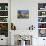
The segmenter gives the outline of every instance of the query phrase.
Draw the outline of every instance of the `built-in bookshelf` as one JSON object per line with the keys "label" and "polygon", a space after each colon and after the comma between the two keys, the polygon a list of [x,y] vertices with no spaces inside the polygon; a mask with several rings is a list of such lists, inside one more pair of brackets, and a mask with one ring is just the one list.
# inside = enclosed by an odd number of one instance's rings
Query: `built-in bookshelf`
{"label": "built-in bookshelf", "polygon": [[[44,37],[46,37],[46,3],[38,3],[38,26],[39,36]],[[41,32],[42,32],[42,33],[41,34]],[[43,34],[43,32],[44,32],[44,33]]]}
{"label": "built-in bookshelf", "polygon": [[6,35],[4,36],[8,37],[8,3],[0,3],[0,35]]}

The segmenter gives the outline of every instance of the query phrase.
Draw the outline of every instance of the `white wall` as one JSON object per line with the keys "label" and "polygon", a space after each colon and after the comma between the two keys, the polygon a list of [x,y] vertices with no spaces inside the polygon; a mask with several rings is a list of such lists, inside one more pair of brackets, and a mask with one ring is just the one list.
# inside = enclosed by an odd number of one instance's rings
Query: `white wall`
{"label": "white wall", "polygon": [[[37,29],[38,24],[37,26],[38,21],[37,17],[38,13],[38,1],[39,3],[42,2],[44,3],[46,0],[42,0],[44,1],[40,0],[39,1],[37,0],[26,0],[28,1],[22,0],[23,1],[19,0],[11,0],[11,22],[15,24],[16,25],[16,29],[19,30],[25,30],[29,29],[29,25],[30,27],[32,24],[36,27],[34,28]],[[29,10],[29,19],[18,19],[17,16],[17,12],[18,10],[22,10],[25,9]]]}
{"label": "white wall", "polygon": [[[38,14],[36,13],[37,11],[36,10],[37,10],[37,2],[31,0],[31,1],[29,0],[29,1],[18,1],[18,0],[15,0],[15,1],[13,0],[11,1],[11,15],[13,16],[11,18],[12,21],[11,22],[14,22],[15,25],[16,25],[17,30],[26,30],[29,29],[29,26],[31,26],[33,24],[35,25],[35,22],[37,23],[36,21],[37,21],[37,16],[36,15]],[[26,9],[29,10],[29,19],[17,19],[17,12],[18,10],[23,10],[23,9]],[[26,3],[25,2],[26,2]],[[34,5],[33,5],[34,4]],[[36,19],[35,19],[36,18]],[[35,20],[36,20],[36,21]]]}
{"label": "white wall", "polygon": [[[28,30],[28,27],[33,24],[35,26],[35,29],[34,32],[37,32],[35,34],[33,33],[34,35],[33,36],[34,36],[34,38],[33,38],[33,46],[41,46],[40,44],[43,44],[43,40],[40,40],[44,38],[38,38],[38,30],[37,30],[37,27],[38,27],[38,18],[37,18],[38,17],[38,3],[46,3],[46,0],[11,0],[11,22],[14,23],[16,25],[16,29],[18,29],[16,31],[18,30],[18,32],[20,32],[19,30],[21,30],[22,33],[22,29],[23,31]],[[21,9],[28,9],[29,10],[29,19],[17,19],[17,10],[21,10]],[[35,37],[36,35],[37,37]],[[25,32],[26,33],[26,32]],[[39,43],[39,44],[38,43]],[[43,46],[43,45],[42,46]]]}
{"label": "white wall", "polygon": [[8,0],[0,0],[0,3],[8,3]]}

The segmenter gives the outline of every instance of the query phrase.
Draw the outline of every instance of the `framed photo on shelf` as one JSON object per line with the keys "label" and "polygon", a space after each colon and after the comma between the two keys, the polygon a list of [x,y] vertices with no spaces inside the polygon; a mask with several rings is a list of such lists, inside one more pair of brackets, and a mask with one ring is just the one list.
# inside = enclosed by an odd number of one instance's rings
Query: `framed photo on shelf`
{"label": "framed photo on shelf", "polygon": [[0,35],[5,35],[5,37],[8,37],[8,23],[0,23]]}

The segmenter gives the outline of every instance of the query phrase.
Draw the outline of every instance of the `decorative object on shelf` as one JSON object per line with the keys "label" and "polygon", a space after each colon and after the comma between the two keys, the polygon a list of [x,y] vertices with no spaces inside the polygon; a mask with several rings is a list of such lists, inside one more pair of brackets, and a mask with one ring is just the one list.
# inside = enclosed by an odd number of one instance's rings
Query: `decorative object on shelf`
{"label": "decorative object on shelf", "polygon": [[40,8],[40,10],[44,10],[44,8]]}
{"label": "decorative object on shelf", "polygon": [[8,37],[8,23],[0,23],[0,35],[5,35],[5,37]]}
{"label": "decorative object on shelf", "polygon": [[8,10],[8,3],[0,3],[0,10]]}
{"label": "decorative object on shelf", "polygon": [[44,46],[46,46],[46,39],[44,37],[43,39],[44,43],[45,41]]}
{"label": "decorative object on shelf", "polygon": [[28,39],[29,37],[30,36],[23,35],[21,36],[20,34],[21,39],[24,40]]}
{"label": "decorative object on shelf", "polygon": [[11,24],[11,30],[16,30],[16,26],[12,23]]}
{"label": "decorative object on shelf", "polygon": [[45,12],[42,12],[42,15],[45,15]]}
{"label": "decorative object on shelf", "polygon": [[46,10],[46,3],[38,3],[38,10]]}
{"label": "decorative object on shelf", "polygon": [[42,22],[42,18],[40,16],[38,19],[38,22]]}
{"label": "decorative object on shelf", "polygon": [[0,5],[0,9],[1,11],[1,7]]}
{"label": "decorative object on shelf", "polygon": [[38,22],[46,22],[46,17],[38,17]]}
{"label": "decorative object on shelf", "polygon": [[38,23],[38,28],[46,28],[46,23]]}
{"label": "decorative object on shelf", "polygon": [[38,11],[38,16],[46,16],[46,11]]}
{"label": "decorative object on shelf", "polygon": [[46,37],[46,29],[39,29],[39,37]]}
{"label": "decorative object on shelf", "polygon": [[0,23],[0,29],[3,30],[8,30],[8,23]]}
{"label": "decorative object on shelf", "polygon": [[18,10],[17,13],[17,18],[20,19],[24,19],[25,17],[25,19],[29,18],[29,10]]}
{"label": "decorative object on shelf", "polygon": [[0,11],[0,16],[8,16],[8,11]]}
{"label": "decorative object on shelf", "polygon": [[21,45],[21,40],[17,40],[17,45]]}
{"label": "decorative object on shelf", "polygon": [[43,40],[45,40],[44,38]]}
{"label": "decorative object on shelf", "polygon": [[0,22],[9,22],[7,21],[8,17],[0,17]]}
{"label": "decorative object on shelf", "polygon": [[42,16],[46,16],[46,11],[42,11]]}
{"label": "decorative object on shelf", "polygon": [[5,10],[8,10],[8,6],[5,6]]}
{"label": "decorative object on shelf", "polygon": [[34,30],[35,27],[32,25],[33,26],[29,26],[29,30]]}

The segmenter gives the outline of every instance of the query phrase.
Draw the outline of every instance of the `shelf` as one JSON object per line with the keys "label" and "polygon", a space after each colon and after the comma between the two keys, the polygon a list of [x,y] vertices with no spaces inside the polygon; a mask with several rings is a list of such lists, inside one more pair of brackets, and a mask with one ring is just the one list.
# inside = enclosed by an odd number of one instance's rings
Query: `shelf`
{"label": "shelf", "polygon": [[42,16],[37,16],[40,17],[46,17],[46,15]]}
{"label": "shelf", "polygon": [[37,10],[40,11],[46,11],[46,10]]}
{"label": "shelf", "polygon": [[7,10],[0,10],[1,11],[9,11]]}
{"label": "shelf", "polygon": [[46,22],[37,22],[40,23],[46,23]]}
{"label": "shelf", "polygon": [[7,22],[0,22],[1,23],[9,23]]}
{"label": "shelf", "polygon": [[0,16],[1,17],[9,17],[7,16]]}
{"label": "shelf", "polygon": [[40,29],[46,29],[46,28],[37,28]]}

